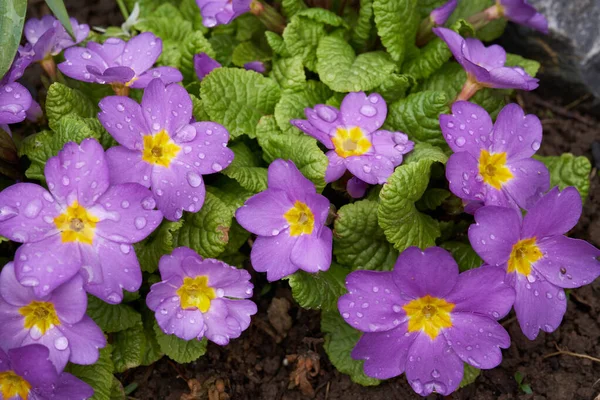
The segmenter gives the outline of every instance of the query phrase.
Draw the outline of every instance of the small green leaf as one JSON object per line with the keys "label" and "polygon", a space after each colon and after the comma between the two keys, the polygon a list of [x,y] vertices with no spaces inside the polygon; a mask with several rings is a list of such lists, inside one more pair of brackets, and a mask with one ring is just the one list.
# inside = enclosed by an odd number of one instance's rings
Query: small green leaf
{"label": "small green leaf", "polygon": [[297,91],[284,91],[279,102],[276,104],[274,115],[278,125],[284,134],[300,134],[305,135],[301,131],[290,123],[290,119],[306,119],[304,109],[308,107],[312,108],[317,104],[325,103],[332,94],[332,92],[327,86],[322,83],[317,81],[309,80]]}
{"label": "small green leaf", "polygon": [[471,366],[470,364],[464,363],[464,371],[463,378],[459,386],[461,388],[462,388],[470,384],[475,382],[476,378],[480,375],[481,371],[480,370],[476,368]]}
{"label": "small green leaf", "polygon": [[0,45],[0,77],[4,76],[9,69],[17,52],[23,29],[24,21],[27,8],[27,0],[4,0],[0,2],[0,38],[2,38]]}
{"label": "small green leaf", "polygon": [[524,58],[518,55],[508,53],[505,65],[508,66],[518,66],[524,69],[530,76],[535,77],[540,67],[540,63],[534,60]]}
{"label": "small green leaf", "polygon": [[[197,122],[198,121],[210,121],[210,118],[207,113],[203,104],[202,100],[197,97],[193,95],[190,95],[193,105],[193,115]],[[191,85],[195,85],[199,83],[195,82]],[[190,91],[190,87],[186,87],[187,90]]]}
{"label": "small green leaf", "polygon": [[215,59],[223,66],[227,66],[231,64],[231,61],[233,50],[238,43],[238,42],[233,36],[221,34],[217,35],[213,34],[209,40],[210,43],[215,52]]}
{"label": "small green leaf", "polygon": [[106,400],[110,399],[113,383],[114,376],[113,375],[114,367],[111,355],[112,351],[112,347],[108,344],[106,347],[100,350],[100,356],[98,361],[92,365],[82,365],[70,364],[66,367],[65,372],[68,372],[90,385],[94,391],[94,396],[89,400]]}
{"label": "small green leaf", "polygon": [[271,59],[271,54],[268,52],[262,49],[250,41],[246,41],[239,44],[234,48],[232,55],[232,63],[239,67],[243,67],[247,63],[255,61],[267,61]]}
{"label": "small green leaf", "polygon": [[52,12],[61,23],[66,30],[73,39],[75,37],[72,26],[70,21],[69,16],[64,3],[63,0],[44,0]]}
{"label": "small green leaf", "polygon": [[284,91],[288,91],[293,92],[302,90],[306,82],[306,76],[301,56],[294,57],[284,57],[276,59],[273,64],[273,69],[271,75],[274,78]]}
{"label": "small green leaf", "polygon": [[205,53],[209,56],[213,58],[215,57],[215,53],[210,43],[200,31],[195,31],[186,37],[181,46],[181,55],[179,63],[179,68],[183,76],[185,81],[193,81],[197,80],[194,67],[194,55],[201,53]]}
{"label": "small green leaf", "polygon": [[364,50],[368,45],[370,43],[374,26],[373,17],[373,0],[360,0],[360,7],[357,21],[356,21],[351,32],[351,40],[354,47],[359,50]]}
{"label": "small green leaf", "polygon": [[424,159],[431,160],[444,164],[448,161],[448,157],[441,148],[431,145],[427,143],[416,143],[413,150],[407,154],[404,160],[404,164],[408,164],[412,163],[417,162]]}
{"label": "small green leaf", "polygon": [[284,41],[285,47],[291,56],[300,56],[303,60],[304,65],[311,71],[316,71],[317,57],[317,49],[320,39],[326,35],[325,25],[324,24],[305,17],[295,16],[291,20],[286,27],[282,35]]}
{"label": "small green leaf", "polygon": [[282,0],[281,4],[283,13],[286,17],[291,18],[300,11],[305,10],[307,7],[303,0]]}
{"label": "small green leaf", "polygon": [[391,270],[398,256],[398,251],[388,242],[382,229],[378,224],[377,210],[378,206],[377,201],[363,200],[354,203],[345,205],[338,210],[338,214],[334,226],[334,241],[333,252],[339,262],[354,269],[383,270]]}
{"label": "small green leaf", "polygon": [[88,299],[87,315],[93,319],[104,332],[110,333],[122,331],[133,327],[142,322],[140,313],[134,310],[131,306],[123,304],[114,305],[106,303],[95,297],[90,295]]}
{"label": "small green leaf", "polygon": [[323,8],[315,7],[301,10],[296,15],[300,16],[305,17],[311,20],[335,27],[343,27],[348,28],[347,24],[343,18],[330,11]]}
{"label": "small green leaf", "polygon": [[125,400],[126,398],[125,391],[122,384],[121,383],[117,378],[113,376],[113,380],[112,382],[110,395],[109,399],[112,400]]}
{"label": "small green leaf", "polygon": [[[459,1],[456,8],[447,21],[447,25],[451,25],[460,19],[468,20],[468,18],[494,5],[496,1],[492,0],[471,0],[467,1]],[[490,22],[484,27],[476,32],[478,38],[486,43],[494,40],[501,36],[506,26],[507,22],[506,18],[499,18]]]}
{"label": "small green leaf", "polygon": [[247,146],[243,143],[239,142],[229,147],[234,152],[235,156],[231,165],[224,170],[223,174],[235,180],[244,188],[254,193],[258,193],[267,189],[267,168],[260,166],[262,162],[260,155],[255,153]]}
{"label": "small green leaf", "polygon": [[54,129],[59,120],[65,116],[71,114],[85,118],[96,117],[97,107],[81,92],[56,82],[52,84],[48,90],[46,101],[46,113],[50,127]]}
{"label": "small green leaf", "polygon": [[587,198],[590,186],[590,177],[592,166],[588,158],[584,156],[575,156],[569,153],[565,153],[559,156],[533,156],[537,159],[543,162],[550,172],[550,187],[558,186],[561,190],[568,186],[574,186],[579,192],[584,202]]}
{"label": "small green leaf", "polygon": [[229,208],[232,215],[234,214],[237,209],[243,205],[246,200],[254,194],[254,193],[244,188],[236,181],[225,176],[218,176],[220,177],[209,185],[206,186],[207,192],[211,193]]}
{"label": "small green leaf", "polygon": [[430,188],[432,189],[427,189],[421,199],[417,203],[417,207],[422,210],[434,210],[440,206],[443,202],[451,196],[451,194],[448,190],[439,188]]}
{"label": "small green leaf", "polygon": [[170,254],[175,247],[173,235],[183,224],[183,220],[174,222],[168,221],[164,221],[149,237],[142,241],[134,244],[134,246],[142,271],[150,273],[154,273],[158,268],[158,264],[161,257],[166,254]]}
{"label": "small green leaf", "polygon": [[385,99],[388,104],[390,104],[400,99],[405,97],[407,90],[416,83],[415,79],[410,75],[402,74],[393,74],[374,91],[378,93]]}
{"label": "small green leaf", "polygon": [[277,54],[283,57],[290,57],[290,55],[282,36],[270,31],[266,31],[265,35],[267,42],[275,54]]}
{"label": "small green leaf", "polygon": [[420,19],[417,8],[418,0],[373,0],[373,6],[374,16],[378,34],[383,44],[393,59],[401,65],[404,59],[409,46],[414,46],[417,30],[419,26]]}
{"label": "small green leaf", "polygon": [[206,338],[199,340],[194,339],[189,341],[182,340],[174,335],[166,335],[159,326],[155,322],[154,329],[158,343],[163,353],[170,358],[178,363],[188,363],[196,360],[205,354],[207,342]]}
{"label": "small green leaf", "polygon": [[143,325],[140,323],[131,328],[118,332],[114,334],[112,343],[113,349],[112,355],[115,368],[115,371],[120,373],[132,368],[140,366],[142,361],[142,352],[144,351],[145,343],[145,339],[143,331]]}
{"label": "small green leaf", "polygon": [[482,259],[478,256],[470,245],[466,243],[454,241],[441,243],[441,247],[449,251],[459,266],[461,272],[472,269],[480,267],[483,263]]}
{"label": "small green leaf", "polygon": [[337,264],[333,263],[327,271],[321,271],[315,274],[302,271],[298,271],[286,278],[292,290],[293,297],[301,307],[308,309],[320,309],[324,311],[337,311],[337,299],[346,292],[344,284],[345,278],[349,271],[348,269]]}
{"label": "small green leaf", "polygon": [[344,321],[337,310],[335,311],[321,313],[321,331],[325,333],[325,339],[324,348],[331,362],[336,368],[339,371],[350,376],[353,382],[357,383],[364,386],[373,386],[377,385],[381,382],[374,378],[369,377],[364,373],[363,368],[364,361],[352,359],[351,352],[360,338],[361,332],[354,329]]}

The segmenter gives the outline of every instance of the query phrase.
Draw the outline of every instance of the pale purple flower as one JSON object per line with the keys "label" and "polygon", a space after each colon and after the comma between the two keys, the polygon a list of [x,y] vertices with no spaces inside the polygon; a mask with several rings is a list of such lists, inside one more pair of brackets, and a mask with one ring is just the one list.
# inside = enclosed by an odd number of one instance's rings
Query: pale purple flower
{"label": "pale purple flower", "polygon": [[510,21],[526,26],[539,31],[548,35],[548,23],[546,19],[542,14],[537,12],[535,8],[529,4],[527,0],[496,0],[497,13]]}
{"label": "pale purple flower", "polygon": [[441,6],[431,11],[430,16],[431,21],[436,25],[443,25],[448,19],[455,9],[458,3],[458,0],[450,0]]}
{"label": "pale purple flower", "polygon": [[438,247],[432,247],[422,251],[415,247],[410,247],[400,254],[393,270],[389,272],[369,271],[354,271],[346,277],[346,286],[349,293],[340,297],[338,304],[339,312],[348,324],[364,333],[352,352],[352,358],[364,361],[364,371],[369,376],[380,379],[386,379],[405,373],[408,381],[416,393],[426,396],[434,392],[447,395],[457,389],[463,377],[463,362],[480,369],[491,369],[500,364],[502,357],[500,348],[509,348],[510,337],[503,327],[496,321],[509,313],[515,297],[514,290],[503,282],[504,274],[502,269],[494,267],[478,268],[459,274],[458,265],[447,251]]}
{"label": "pale purple flower", "polygon": [[240,15],[250,11],[251,0],[196,0],[196,3],[200,9],[204,26],[210,28],[223,24],[228,24]]}
{"label": "pale purple flower", "polygon": [[152,68],[162,51],[162,40],[150,32],[145,32],[134,37],[127,42],[117,38],[109,38],[102,44],[94,42],[88,42],[85,48],[81,47],[73,47],[65,50],[65,61],[58,65],[60,71],[71,78],[87,82],[93,82],[103,84],[119,85],[134,88],[145,88],[153,78],[159,78],[165,84],[180,82],[183,78],[181,74],[176,68],[164,66]]}
{"label": "pale purple flower", "polygon": [[277,159],[268,167],[268,189],[251,197],[236,213],[236,219],[243,228],[257,235],[251,251],[251,260],[253,268],[259,272],[267,272],[267,280],[274,281],[294,273],[299,269],[313,273],[330,269],[332,255],[332,231],[325,225],[329,211],[330,204],[327,198],[317,193],[314,184],[302,175],[293,162]]}
{"label": "pale purple flower", "polygon": [[93,389],[86,383],[66,372],[58,373],[49,358],[49,352],[47,348],[41,345],[33,344],[4,352],[0,349],[0,392],[6,400],[17,400],[21,399],[34,400],[56,400],[60,399],[69,400],[90,399],[94,394]]}
{"label": "pale purple flower", "polygon": [[110,148],[106,154],[112,183],[136,182],[152,189],[158,208],[168,220],[177,220],[182,217],[183,211],[196,212],[202,207],[205,196],[205,189],[202,175],[220,172],[232,162],[234,154],[227,146],[229,135],[225,127],[213,122],[203,122],[191,123],[192,115],[192,103],[189,95],[184,88],[176,84],[165,86],[160,79],[154,79],[144,91],[141,105],[127,97],[119,96],[106,97],[99,104],[102,111],[98,114],[99,120],[120,145]]}
{"label": "pale purple flower", "polygon": [[195,72],[199,80],[202,81],[204,78],[206,76],[215,69],[221,68],[221,64],[217,61],[212,58],[206,53],[202,52],[203,53],[196,54],[193,59]]}
{"label": "pale purple flower", "polygon": [[592,283],[600,274],[600,250],[585,241],[566,237],[565,234],[576,225],[582,211],[581,197],[575,188],[567,187],[561,192],[555,187],[530,208],[523,219],[517,210],[501,207],[487,206],[479,209],[475,214],[476,223],[469,228],[469,239],[474,249],[486,263],[504,268],[507,274],[506,281],[516,289],[516,297],[514,306],[519,323],[525,336],[533,340],[538,336],[540,330],[551,332],[557,329],[567,308],[564,288],[570,289]]}
{"label": "pale purple flower", "polygon": [[452,114],[444,114],[440,116],[440,124],[444,138],[454,152],[450,157],[446,166],[446,176],[449,182],[451,191],[457,196],[468,202],[475,202],[482,205],[495,205],[527,209],[544,193],[549,189],[550,182],[549,172],[543,163],[531,158],[540,147],[542,136],[542,125],[536,115],[525,115],[522,109],[516,104],[509,104],[501,110],[494,125],[490,116],[481,106],[465,101],[458,101],[452,105]]}
{"label": "pale purple flower", "polygon": [[235,268],[215,259],[204,259],[188,247],[180,247],[175,249],[171,255],[165,255],[160,259],[159,266],[162,281],[153,285],[146,301],[149,308],[155,312],[157,323],[166,334],[172,334],[184,340],[200,339],[204,337],[221,346],[227,345],[231,339],[238,338],[250,324],[251,318],[258,311],[255,303],[248,299],[252,297],[253,289],[249,273],[245,270]]}
{"label": "pale purple flower", "polygon": [[81,42],[88,36],[90,29],[87,24],[79,24],[76,19],[70,17],[70,22],[76,39],[74,42],[73,39],[56,18],[50,15],[46,15],[40,19],[32,18],[25,23],[24,30],[25,37],[35,53],[33,61],[38,61],[58,55],[63,50]]}
{"label": "pale purple flower", "polygon": [[83,288],[83,279],[78,275],[57,288],[50,294],[42,298],[37,298],[32,288],[21,285],[16,279],[13,262],[4,267],[0,274],[0,313],[2,320],[0,327],[0,348],[5,351],[31,344],[41,344],[49,349],[49,357],[58,371],[62,371],[68,362],[87,365],[95,363],[99,356],[98,349],[106,346],[106,340],[102,331],[91,318],[85,315],[87,304],[87,295]]}
{"label": "pale purple flower", "polygon": [[259,61],[253,61],[244,64],[244,68],[247,70],[250,70],[263,74],[266,72],[266,68],[263,62]]}
{"label": "pale purple flower", "polygon": [[25,70],[32,61],[32,55],[25,48],[20,47],[10,68],[0,81],[0,125],[6,125],[21,122],[27,117],[27,112],[31,107],[34,102],[30,93],[24,86],[15,81],[22,77]]}
{"label": "pale purple flower", "polygon": [[142,279],[138,261],[132,244],[144,240],[162,221],[162,212],[154,210],[155,202],[151,192],[142,186],[134,183],[115,185],[109,184],[109,170],[102,146],[94,139],[86,139],[79,145],[73,142],[67,143],[58,155],[49,159],[45,167],[45,176],[49,191],[36,184],[28,183],[17,183],[0,192],[0,235],[24,244],[18,248],[15,257],[15,274],[20,283],[32,288],[37,297],[42,298],[79,273],[83,275],[85,291],[110,303],[119,303],[122,299],[122,289],[132,292],[139,289]]}
{"label": "pale purple flower", "polygon": [[325,182],[332,182],[342,177],[347,169],[360,180],[369,184],[383,184],[393,172],[395,167],[402,163],[403,155],[412,150],[414,143],[408,139],[407,135],[401,132],[391,132],[384,130],[380,130],[387,116],[387,106],[384,99],[377,92],[368,96],[363,92],[356,92],[346,95],[339,110],[331,106],[320,104],[314,107],[305,109],[307,120],[292,119],[290,123],[318,140],[328,149],[327,155],[329,162],[325,177]]}

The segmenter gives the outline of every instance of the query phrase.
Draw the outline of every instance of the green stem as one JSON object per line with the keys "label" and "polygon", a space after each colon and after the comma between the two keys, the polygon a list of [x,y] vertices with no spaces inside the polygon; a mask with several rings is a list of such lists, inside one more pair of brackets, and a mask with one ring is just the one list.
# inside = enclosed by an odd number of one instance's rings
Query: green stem
{"label": "green stem", "polygon": [[467,20],[467,22],[472,25],[475,30],[479,30],[486,26],[490,22],[503,16],[502,7],[496,4],[482,11],[471,16]]}
{"label": "green stem", "polygon": [[253,0],[250,6],[250,12],[256,16],[268,29],[279,34],[283,33],[286,25],[285,23],[285,19],[276,9],[271,6],[260,0]]}
{"label": "green stem", "polygon": [[118,5],[121,12],[125,20],[127,20],[129,17],[129,13],[125,4],[123,0],[117,0]]}
{"label": "green stem", "polygon": [[417,35],[416,39],[416,43],[418,47],[422,47],[434,38],[434,33],[433,35],[432,29],[435,25],[431,18],[428,15],[421,23]]}

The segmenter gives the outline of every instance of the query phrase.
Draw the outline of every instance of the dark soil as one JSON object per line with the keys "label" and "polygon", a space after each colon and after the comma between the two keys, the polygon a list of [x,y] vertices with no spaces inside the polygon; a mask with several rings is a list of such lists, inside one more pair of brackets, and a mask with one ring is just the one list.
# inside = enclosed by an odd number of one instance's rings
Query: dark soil
{"label": "dark soil", "polygon": [[[223,348],[211,343],[205,356],[188,365],[178,365],[165,358],[154,365],[129,371],[121,377],[124,386],[134,383],[138,386],[131,396],[140,400],[249,399],[311,399],[290,381],[290,377],[306,380],[303,386],[306,392],[313,388],[317,399],[371,399],[418,399],[403,376],[382,383],[375,387],[365,387],[352,383],[348,376],[339,373],[330,363],[323,349],[319,312],[303,310],[295,304],[286,283],[280,282],[268,287],[264,277],[252,274],[259,310],[250,327],[241,337]],[[600,279],[593,284],[571,292],[564,322],[553,334],[542,333],[535,341],[528,341],[511,315],[503,322],[512,337],[512,346],[504,352],[503,363],[495,369],[482,372],[475,383],[452,394],[452,399],[554,399],[559,400],[580,399],[587,400],[600,399],[600,364],[582,356],[600,357]],[[517,98],[527,111],[538,115],[544,124],[544,138],[540,152],[544,155],[559,155],[565,152],[591,157],[591,143],[600,139],[600,121],[597,117],[578,113],[584,106],[565,107],[558,92],[555,98],[540,97],[534,93],[522,93]],[[66,2],[71,15],[91,25],[103,26],[121,24],[122,18],[115,3],[110,0],[93,2],[73,0]],[[600,246],[600,226],[598,222],[600,201],[600,177],[596,174],[591,182],[590,195],[585,205],[582,219],[572,234]],[[30,16],[38,16],[48,12],[41,0],[30,1]],[[524,377],[524,382],[531,386],[533,394],[527,395],[517,386],[514,376],[518,370]],[[558,348],[580,355],[552,355]],[[258,296],[264,289],[268,293]]]}

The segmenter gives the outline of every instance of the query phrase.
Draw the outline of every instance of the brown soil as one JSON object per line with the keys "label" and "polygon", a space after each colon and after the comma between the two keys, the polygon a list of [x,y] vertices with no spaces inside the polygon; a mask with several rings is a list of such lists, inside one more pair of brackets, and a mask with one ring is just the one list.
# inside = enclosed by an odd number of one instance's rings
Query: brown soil
{"label": "brown soil", "polygon": [[[403,377],[389,380],[376,387],[365,387],[352,383],[348,377],[336,371],[323,351],[319,312],[300,309],[294,302],[287,284],[281,282],[268,286],[263,277],[253,274],[257,294],[254,299],[260,307],[250,327],[240,338],[223,348],[211,343],[205,356],[190,364],[178,365],[164,358],[154,365],[129,371],[121,376],[124,386],[135,383],[138,388],[129,395],[139,400],[248,399],[308,399],[297,386],[290,383],[291,376],[307,390],[314,388],[316,399],[382,399],[418,399]],[[452,399],[552,399],[561,400],[578,399],[591,400],[600,398],[600,363],[579,356],[563,355],[548,356],[559,349],[600,358],[600,279],[593,284],[571,292],[565,320],[558,330],[551,334],[542,333],[534,342],[525,338],[511,314],[504,322],[512,338],[512,345],[504,354],[504,360],[498,368],[482,372],[476,382],[453,394]],[[600,123],[596,117],[578,114],[581,105],[568,109],[563,107],[560,98],[541,98],[533,93],[523,93],[518,99],[529,113],[536,113],[544,124],[544,140],[540,151],[541,155],[558,155],[564,152],[591,157],[591,142],[600,139]],[[92,2],[75,0],[66,2],[71,15],[92,25],[120,24],[122,19],[114,2],[107,0]],[[581,221],[574,231],[574,235],[600,246],[600,225],[598,221],[600,201],[600,177],[595,175]],[[531,386],[533,394],[527,395],[520,390],[514,378],[517,370],[525,377],[523,381]],[[30,17],[47,13],[41,0],[30,1]],[[291,305],[290,311],[280,299],[286,299]]]}

